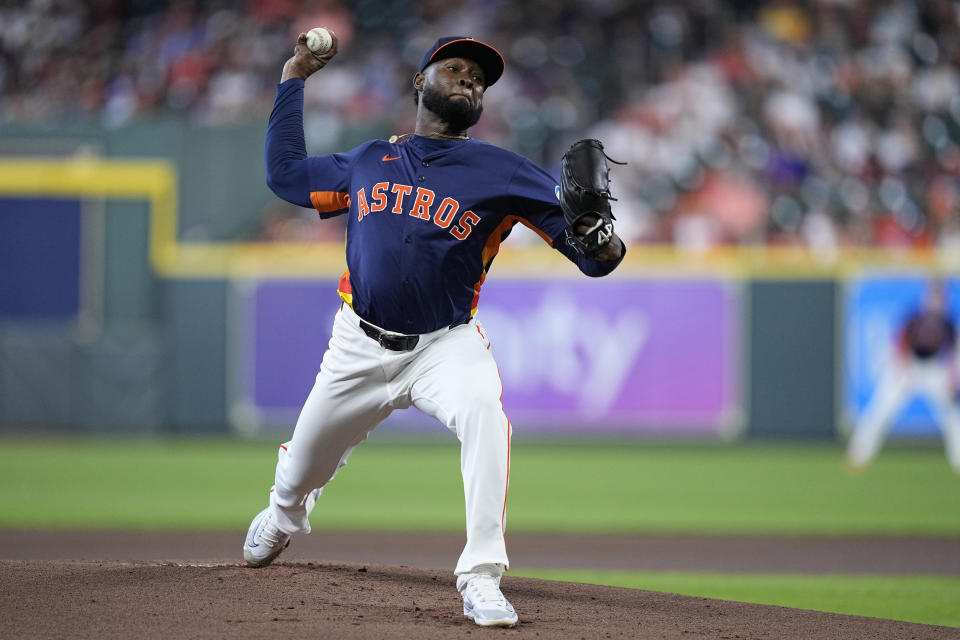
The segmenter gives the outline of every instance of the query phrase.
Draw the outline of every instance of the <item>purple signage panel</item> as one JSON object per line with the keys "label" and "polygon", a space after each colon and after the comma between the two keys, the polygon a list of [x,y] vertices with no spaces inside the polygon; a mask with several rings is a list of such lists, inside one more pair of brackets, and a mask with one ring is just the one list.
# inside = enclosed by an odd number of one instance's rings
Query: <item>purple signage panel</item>
{"label": "purple signage panel", "polygon": [[739,414],[739,351],[735,293],[729,285],[717,280],[582,280],[568,281],[499,280],[484,287],[477,317],[487,330],[504,384],[503,404],[512,420],[530,430],[562,431],[622,430],[636,432],[703,433],[718,432]]}
{"label": "purple signage panel", "polygon": [[251,373],[253,404],[262,411],[298,412],[312,387],[330,339],[333,320],[340,305],[336,281],[264,281],[257,284],[249,300],[249,335],[253,342],[249,358],[244,358],[244,364]]}
{"label": "purple signage panel", "polygon": [[[483,286],[477,317],[490,339],[504,386],[503,405],[514,426],[527,432],[564,433],[612,431],[653,434],[714,435],[734,425],[741,413],[738,290],[722,280],[657,279],[592,279],[571,280],[501,279]],[[251,372],[252,389],[245,395],[266,420],[272,414],[289,421],[305,400],[328,344],[330,328],[338,303],[334,282],[264,281],[255,286],[248,304],[249,345],[243,363]],[[414,410],[397,412],[389,421],[407,428],[437,428]]]}

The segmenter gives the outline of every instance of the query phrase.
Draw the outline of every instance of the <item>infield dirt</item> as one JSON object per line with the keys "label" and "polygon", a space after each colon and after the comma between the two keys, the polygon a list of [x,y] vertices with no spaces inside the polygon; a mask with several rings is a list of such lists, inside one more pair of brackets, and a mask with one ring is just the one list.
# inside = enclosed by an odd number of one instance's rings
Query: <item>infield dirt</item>
{"label": "infield dirt", "polygon": [[[505,576],[502,587],[520,614],[521,623],[514,629],[481,629],[465,618],[450,569],[321,560],[349,556],[367,546],[366,556],[376,559],[415,559],[417,566],[445,566],[454,560],[459,537],[322,533],[297,539],[279,563],[262,569],[248,569],[236,560],[242,536],[221,534],[40,533],[0,531],[0,638],[373,638],[410,638],[520,637],[552,639],[662,638],[771,639],[960,639],[959,629],[608,587]],[[668,538],[581,538],[519,536],[518,559],[545,559],[551,548],[562,552],[551,561],[554,567],[571,566],[566,543],[586,551],[577,561],[596,565],[599,557],[620,555],[622,568],[638,568],[634,555],[658,557],[660,566],[678,567],[669,560],[688,557],[697,540],[686,539],[671,547]],[[721,540],[728,563],[748,557],[798,556],[797,550],[806,548],[823,555],[832,541]],[[891,540],[903,566],[931,555],[952,558],[942,573],[957,573],[957,540]],[[861,569],[888,572],[896,567],[875,567],[866,553],[847,553],[869,541],[834,540],[834,557],[848,556],[847,564],[869,563]],[[632,549],[658,549],[654,554],[628,553]],[[317,561],[301,559],[313,552]]]}

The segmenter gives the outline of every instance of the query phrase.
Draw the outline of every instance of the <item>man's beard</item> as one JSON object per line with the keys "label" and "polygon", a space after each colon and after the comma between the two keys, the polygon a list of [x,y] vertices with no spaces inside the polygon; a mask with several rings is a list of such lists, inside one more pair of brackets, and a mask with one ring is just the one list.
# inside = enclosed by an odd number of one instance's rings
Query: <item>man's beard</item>
{"label": "man's beard", "polygon": [[424,106],[434,113],[450,126],[452,130],[459,131],[465,130],[478,122],[483,110],[482,104],[474,107],[469,99],[458,99],[443,95],[434,88],[425,88],[421,96]]}

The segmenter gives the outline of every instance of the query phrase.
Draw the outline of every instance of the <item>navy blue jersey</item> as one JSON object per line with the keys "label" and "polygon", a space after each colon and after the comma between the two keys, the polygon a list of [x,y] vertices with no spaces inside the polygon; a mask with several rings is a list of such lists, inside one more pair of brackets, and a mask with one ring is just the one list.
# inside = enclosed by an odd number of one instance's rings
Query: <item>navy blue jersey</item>
{"label": "navy blue jersey", "polygon": [[938,355],[946,355],[952,353],[956,340],[956,330],[950,318],[944,313],[936,311],[922,310],[911,316],[904,326],[901,336],[902,344],[917,358],[923,360],[930,359]]}
{"label": "navy blue jersey", "polygon": [[339,294],[364,319],[387,330],[405,333],[426,333],[469,318],[476,312],[482,283],[501,244],[516,224],[524,224],[569,258],[588,276],[602,276],[612,271],[622,260],[603,262],[586,259],[566,244],[556,179],[521,155],[475,140],[444,140],[415,136],[396,144],[380,140],[370,141],[344,153],[307,158],[302,130],[302,80],[292,79],[278,86],[276,102],[268,126],[266,150],[268,181],[278,195],[297,204],[314,207],[323,218],[347,214],[346,248],[347,270],[340,281]]}

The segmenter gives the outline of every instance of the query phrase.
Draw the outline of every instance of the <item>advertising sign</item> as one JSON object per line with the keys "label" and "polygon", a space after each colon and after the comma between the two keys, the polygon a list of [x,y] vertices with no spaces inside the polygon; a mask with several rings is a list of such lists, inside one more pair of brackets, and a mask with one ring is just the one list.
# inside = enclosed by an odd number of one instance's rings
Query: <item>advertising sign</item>
{"label": "advertising sign", "polygon": [[[711,436],[737,426],[741,415],[738,290],[724,281],[701,279],[582,279],[574,280],[501,279],[483,286],[477,316],[490,340],[504,386],[503,405],[515,428],[528,432],[557,433],[611,432]],[[328,341],[333,317],[339,305],[334,282],[260,281],[249,288],[241,305],[246,326],[240,340],[238,399],[247,406],[244,415],[256,415],[264,425],[291,427],[315,377]],[[387,421],[401,428],[436,428],[432,421],[413,409],[396,413]]]}
{"label": "advertising sign", "polygon": [[[849,427],[860,417],[871,398],[882,375],[895,356],[895,344],[902,325],[912,313],[920,309],[930,281],[922,276],[871,275],[850,282],[846,290],[844,373],[844,406]],[[938,436],[939,432],[929,400],[921,395],[914,395],[908,399],[899,413],[893,420],[890,432],[892,436],[908,436],[917,437]],[[946,289],[951,318],[960,318],[960,287],[957,282],[951,282]]]}

